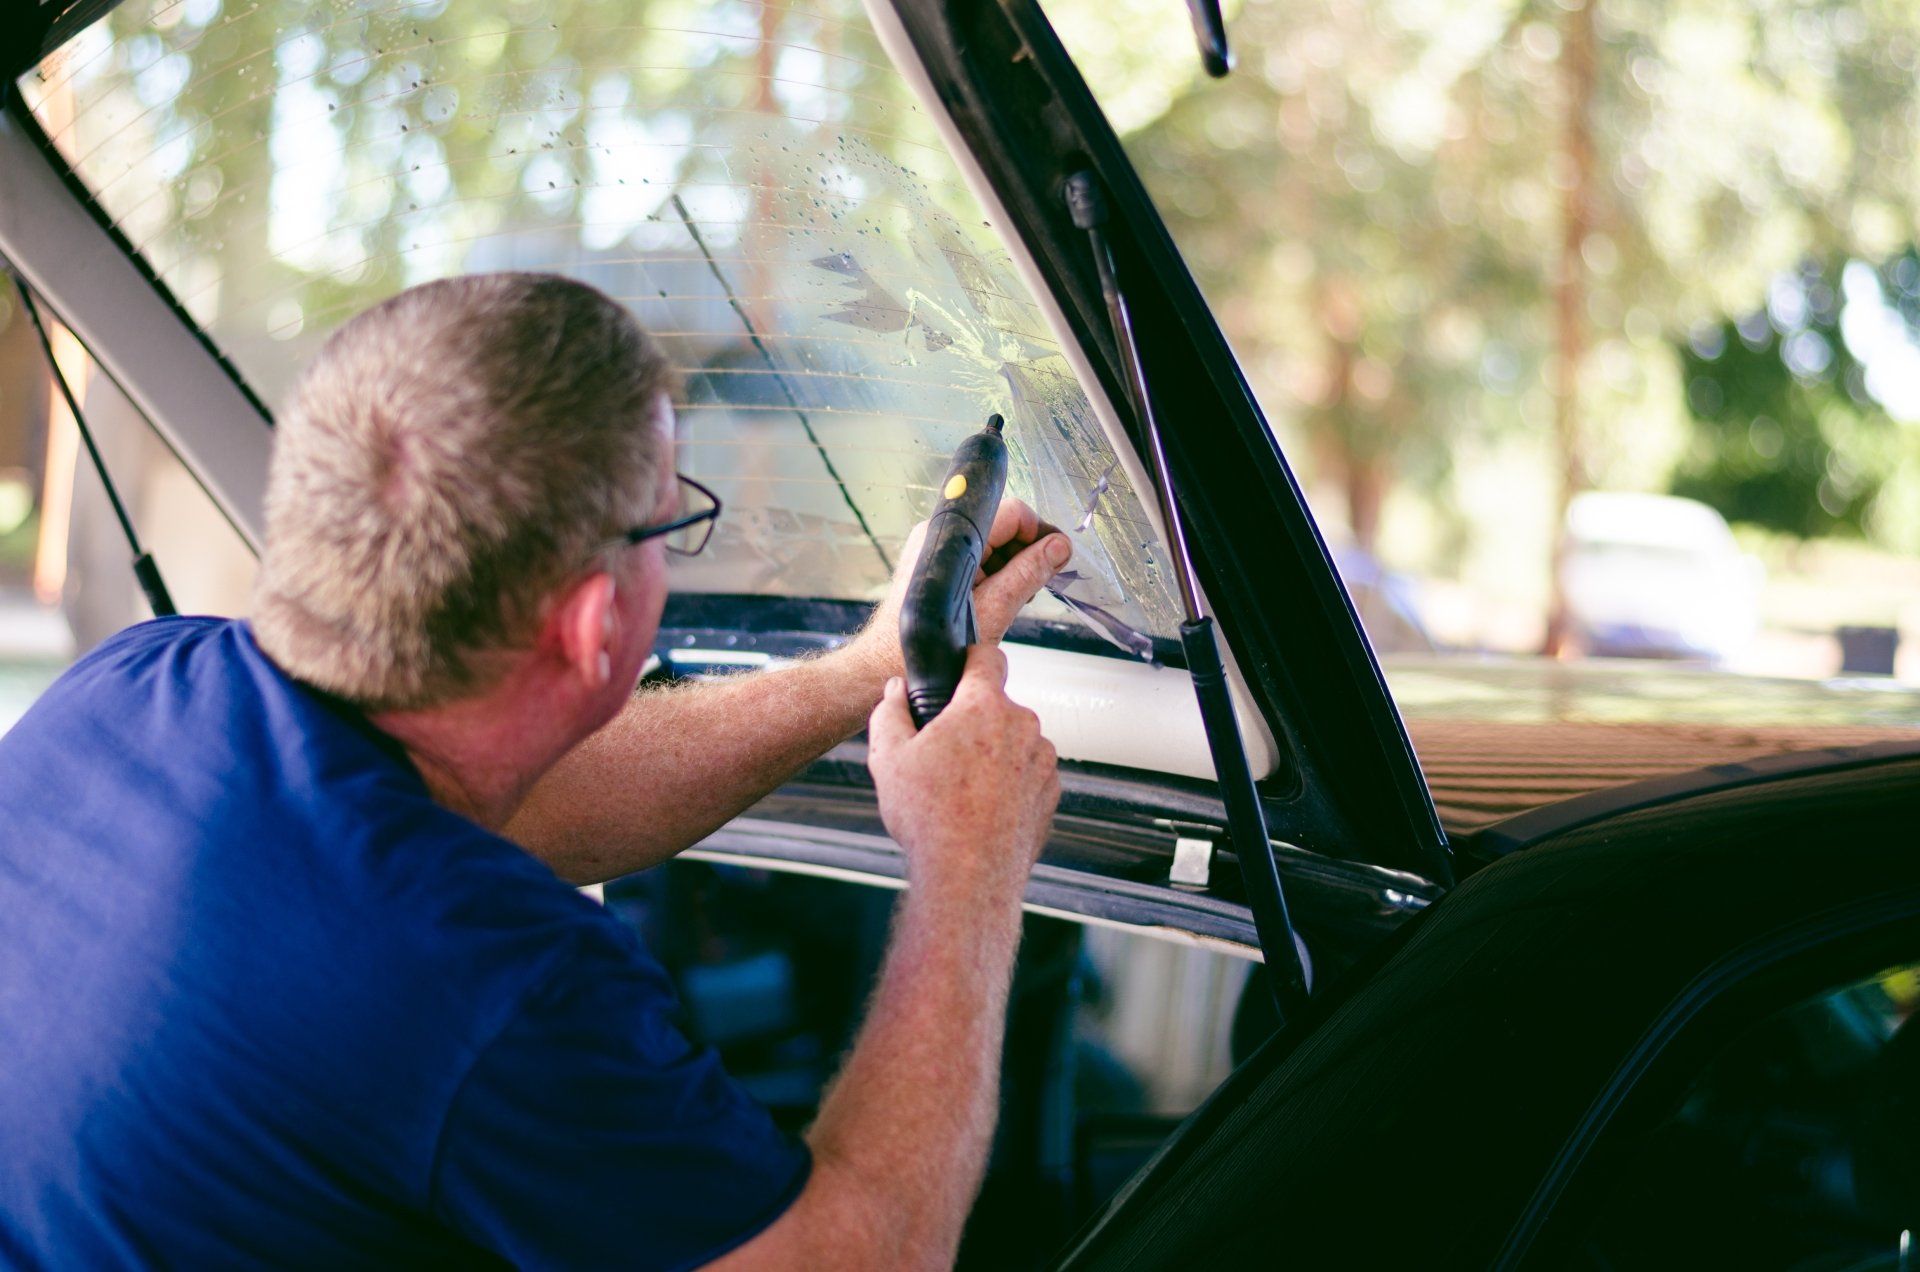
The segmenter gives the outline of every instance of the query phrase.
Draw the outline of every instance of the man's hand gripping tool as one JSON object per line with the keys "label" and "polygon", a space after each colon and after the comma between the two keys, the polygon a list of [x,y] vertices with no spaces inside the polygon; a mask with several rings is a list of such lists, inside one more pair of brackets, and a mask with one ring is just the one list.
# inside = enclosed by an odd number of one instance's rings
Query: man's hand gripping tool
{"label": "man's hand gripping tool", "polygon": [[974,578],[986,555],[988,535],[1004,490],[1008,463],[1002,416],[996,414],[957,448],[906,591],[899,623],[909,706],[917,727],[924,727],[949,703],[964,670],[967,647],[978,640],[972,597]]}

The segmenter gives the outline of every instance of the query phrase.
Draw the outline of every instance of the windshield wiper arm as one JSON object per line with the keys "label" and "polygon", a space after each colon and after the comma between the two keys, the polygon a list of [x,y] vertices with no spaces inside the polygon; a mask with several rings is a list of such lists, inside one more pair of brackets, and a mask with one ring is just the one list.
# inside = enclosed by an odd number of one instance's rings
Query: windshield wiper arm
{"label": "windshield wiper arm", "polygon": [[1310,996],[1307,975],[1269,837],[1265,815],[1234,710],[1212,618],[1203,612],[1179,507],[1125,297],[1105,233],[1107,210],[1100,186],[1091,172],[1082,171],[1068,178],[1064,192],[1075,226],[1088,233],[1127,383],[1145,442],[1150,473],[1166,534],[1170,567],[1177,584],[1185,617],[1180,627],[1181,641],[1198,701],[1225,809],[1228,835],[1237,857],[1282,1021],[1292,1021]]}

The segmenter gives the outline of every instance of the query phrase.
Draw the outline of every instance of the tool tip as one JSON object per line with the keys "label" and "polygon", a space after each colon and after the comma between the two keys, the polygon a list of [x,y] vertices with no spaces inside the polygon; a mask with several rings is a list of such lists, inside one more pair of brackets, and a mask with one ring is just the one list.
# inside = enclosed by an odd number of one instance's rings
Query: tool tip
{"label": "tool tip", "polygon": [[993,413],[988,418],[985,425],[987,429],[997,434],[1001,433],[1005,422],[1003,416],[998,413]]}

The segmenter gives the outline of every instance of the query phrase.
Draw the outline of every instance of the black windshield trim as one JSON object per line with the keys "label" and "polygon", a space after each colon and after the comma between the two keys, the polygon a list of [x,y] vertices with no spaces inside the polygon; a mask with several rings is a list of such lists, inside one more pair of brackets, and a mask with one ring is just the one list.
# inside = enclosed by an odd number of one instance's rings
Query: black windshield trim
{"label": "black windshield trim", "polygon": [[30,71],[47,55],[54,52],[90,25],[117,7],[122,0],[27,0],[14,8],[26,11],[10,14],[7,23],[0,26],[0,65],[10,83]]}
{"label": "black windshield trim", "polygon": [[1282,751],[1282,770],[1262,783],[1263,794],[1288,808],[1281,834],[1316,851],[1406,870],[1443,882],[1452,879],[1451,854],[1402,721],[1297,484],[1212,314],[1113,131],[1035,0],[957,6],[941,0],[892,0],[896,14],[927,79],[1030,257],[1137,447],[1141,444],[1092,255],[1072,223],[1062,192],[1068,175],[1091,169],[1111,205],[1110,239],[1160,416],[1179,423],[1165,437],[1171,469],[1188,516],[1200,581],[1241,672]]}

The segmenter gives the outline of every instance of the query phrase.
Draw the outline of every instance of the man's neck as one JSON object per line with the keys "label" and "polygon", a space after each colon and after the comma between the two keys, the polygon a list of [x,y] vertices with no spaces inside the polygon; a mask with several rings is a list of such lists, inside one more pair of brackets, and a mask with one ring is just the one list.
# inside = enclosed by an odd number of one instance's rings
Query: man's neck
{"label": "man's neck", "polygon": [[488,694],[419,710],[373,713],[369,721],[402,745],[437,802],[491,830],[502,829],[536,781],[568,748],[572,739],[548,738],[548,729],[507,708],[498,694]]}

